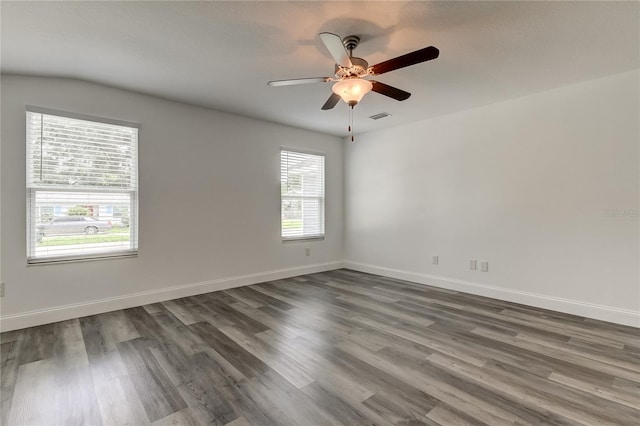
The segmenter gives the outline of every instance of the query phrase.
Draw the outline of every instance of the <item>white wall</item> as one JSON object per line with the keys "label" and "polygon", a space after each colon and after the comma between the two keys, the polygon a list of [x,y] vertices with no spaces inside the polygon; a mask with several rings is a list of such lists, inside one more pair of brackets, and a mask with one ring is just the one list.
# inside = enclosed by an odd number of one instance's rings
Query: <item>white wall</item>
{"label": "white wall", "polygon": [[[355,143],[349,143],[345,155],[345,238],[347,265],[353,268],[627,324],[640,325],[639,232],[639,74],[637,70],[476,109],[359,136]],[[489,260],[489,272],[469,271],[468,259]],[[621,217],[607,217],[605,210],[625,211]],[[431,255],[439,255],[440,265],[431,265]]]}
{"label": "white wall", "polygon": [[[338,267],[343,257],[343,175],[342,140],[338,138],[74,80],[11,76],[2,76],[1,215],[1,279],[6,282],[6,296],[1,299],[2,326],[5,330],[102,311],[276,278]],[[139,123],[139,191],[139,256],[135,258],[42,266],[26,266],[25,193],[25,105],[33,105]],[[324,241],[282,243],[279,232],[280,146],[294,147],[326,153],[326,237]],[[311,256],[305,257],[305,247],[311,248]]]}

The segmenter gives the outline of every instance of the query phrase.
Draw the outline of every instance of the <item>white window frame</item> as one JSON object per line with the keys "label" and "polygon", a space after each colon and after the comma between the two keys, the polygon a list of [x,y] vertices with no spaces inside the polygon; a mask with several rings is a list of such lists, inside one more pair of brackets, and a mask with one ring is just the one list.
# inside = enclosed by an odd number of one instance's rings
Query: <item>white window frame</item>
{"label": "white window frame", "polygon": [[[325,216],[326,202],[326,154],[319,152],[315,152],[296,148],[284,147],[284,146],[280,148],[280,166],[282,171],[282,152],[291,152],[295,154],[302,154],[322,157],[323,161],[322,196],[293,196],[283,195],[281,189],[280,194],[280,235],[283,243],[288,242],[315,240],[324,240],[326,232]],[[321,231],[320,233],[297,236],[284,236],[282,202],[282,201],[286,200],[309,199],[317,200],[319,204],[319,209],[318,216],[320,221]]]}
{"label": "white window frame", "polygon": [[[139,232],[138,209],[139,179],[138,175],[139,169],[139,163],[138,150],[140,133],[139,124],[131,122],[88,115],[36,106],[27,105],[25,109],[25,120],[29,112],[100,123],[133,128],[137,130],[137,136],[132,151],[135,158],[135,170],[131,177],[134,183],[133,189],[113,188],[85,188],[77,189],[61,186],[39,186],[30,182],[31,164],[29,141],[25,141],[27,146],[26,159],[27,164],[26,177],[27,210],[26,214],[27,254],[27,265],[36,265],[86,261],[138,256],[138,236]],[[32,243],[36,240],[34,233],[35,229],[34,218],[32,212],[36,205],[36,196],[38,192],[95,193],[130,193],[130,211],[129,215],[130,243],[131,249],[126,250],[110,251],[72,255],[37,257],[35,247]]]}

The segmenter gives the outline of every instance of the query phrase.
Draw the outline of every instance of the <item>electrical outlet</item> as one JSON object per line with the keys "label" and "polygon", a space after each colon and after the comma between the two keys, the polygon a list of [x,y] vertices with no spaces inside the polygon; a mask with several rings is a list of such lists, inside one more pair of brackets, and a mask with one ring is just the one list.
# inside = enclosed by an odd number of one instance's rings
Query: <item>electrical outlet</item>
{"label": "electrical outlet", "polygon": [[484,272],[488,272],[488,261],[481,261],[480,263],[481,267],[481,271]]}
{"label": "electrical outlet", "polygon": [[5,295],[5,283],[3,282],[1,283],[0,284],[0,297],[4,297]]}
{"label": "electrical outlet", "polygon": [[311,253],[311,249],[309,248],[305,248],[305,256],[310,256]]}
{"label": "electrical outlet", "polygon": [[476,270],[477,268],[477,261],[474,259],[470,259],[469,266],[470,270]]}
{"label": "electrical outlet", "polygon": [[439,261],[439,260],[438,256],[432,256],[432,264],[437,265],[438,265]]}

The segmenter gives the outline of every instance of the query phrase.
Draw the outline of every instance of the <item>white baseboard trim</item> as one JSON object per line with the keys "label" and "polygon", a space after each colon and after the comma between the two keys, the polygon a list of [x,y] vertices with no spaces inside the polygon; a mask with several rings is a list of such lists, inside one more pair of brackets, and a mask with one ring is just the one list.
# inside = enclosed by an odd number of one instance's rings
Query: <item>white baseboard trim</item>
{"label": "white baseboard trim", "polygon": [[0,332],[8,331],[46,324],[91,315],[128,308],[211,292],[296,276],[338,269],[344,266],[342,261],[310,265],[236,276],[141,292],[108,298],[36,310],[4,316],[0,316]]}
{"label": "white baseboard trim", "polygon": [[502,300],[585,317],[635,327],[640,327],[640,312],[556,297],[514,290],[446,277],[407,271],[373,265],[346,260],[343,266],[349,269],[413,282]]}

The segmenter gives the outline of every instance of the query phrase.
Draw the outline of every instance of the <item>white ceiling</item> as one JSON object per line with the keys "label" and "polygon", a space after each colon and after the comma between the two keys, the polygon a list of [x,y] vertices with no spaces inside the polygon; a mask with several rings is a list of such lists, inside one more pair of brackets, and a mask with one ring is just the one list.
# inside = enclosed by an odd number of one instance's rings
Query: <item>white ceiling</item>
{"label": "white ceiling", "polygon": [[[1,2],[1,72],[78,78],[335,135],[346,135],[348,108],[342,101],[333,111],[319,110],[332,91],[329,84],[281,87],[267,87],[268,80],[332,75],[333,61],[316,35],[322,31],[361,36],[362,42],[354,53],[373,64],[432,44],[441,50],[439,59],[379,76],[375,79],[413,93],[412,97],[402,103],[371,92],[355,110],[355,133],[368,131],[484,105],[576,82],[639,68],[640,23],[639,2],[416,2],[61,2]],[[384,111],[393,116],[374,122],[368,116]]]}

